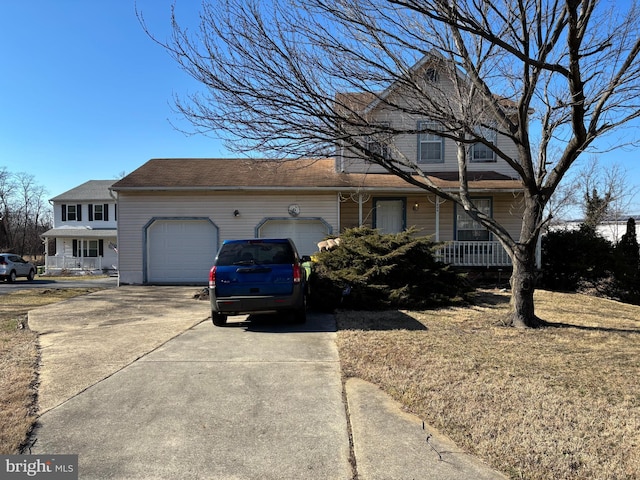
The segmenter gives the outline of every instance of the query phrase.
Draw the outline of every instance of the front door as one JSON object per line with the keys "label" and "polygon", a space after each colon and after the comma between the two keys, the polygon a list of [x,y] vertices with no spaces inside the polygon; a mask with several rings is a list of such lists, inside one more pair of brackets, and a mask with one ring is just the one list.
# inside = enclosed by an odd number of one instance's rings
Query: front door
{"label": "front door", "polygon": [[374,199],[374,227],[381,233],[397,233],[402,232],[405,228],[405,199]]}

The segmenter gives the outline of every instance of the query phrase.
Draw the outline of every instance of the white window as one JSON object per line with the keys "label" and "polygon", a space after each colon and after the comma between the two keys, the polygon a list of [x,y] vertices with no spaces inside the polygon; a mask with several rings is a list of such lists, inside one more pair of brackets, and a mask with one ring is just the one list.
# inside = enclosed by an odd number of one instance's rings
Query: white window
{"label": "white window", "polygon": [[82,219],[81,212],[82,214],[81,208],[81,204],[73,205],[62,204],[62,222],[69,221],[81,221]]}
{"label": "white window", "polygon": [[83,257],[98,257],[99,249],[98,240],[85,240],[82,245],[83,245]]}
{"label": "white window", "polygon": [[[495,162],[496,158],[494,150],[489,146],[483,143],[476,143],[472,145],[471,152],[471,162]],[[480,126],[475,128],[475,132],[478,136],[483,138],[493,145],[497,145],[497,131],[495,127],[484,127]]]}
{"label": "white window", "polygon": [[106,204],[89,204],[88,209],[89,221],[109,221],[109,205],[105,203]]}
{"label": "white window", "polygon": [[[486,241],[490,240],[490,233],[478,222],[472,219],[464,210],[461,206],[456,206],[456,240],[463,241]],[[473,201],[479,210],[488,216],[492,215],[492,198],[483,198],[481,199],[474,199]]]}
{"label": "white window", "polygon": [[[433,133],[426,132],[424,133],[419,133],[418,158],[419,163],[444,163],[444,138]],[[428,129],[432,131],[442,131],[442,126],[435,122],[420,122],[418,127],[420,131]]]}
{"label": "white window", "polygon": [[94,220],[104,220],[104,214],[103,205],[97,204],[93,206],[93,210]]}
{"label": "white window", "polygon": [[[386,159],[390,159],[390,153],[389,146],[390,138],[387,132],[381,131],[368,136],[365,138],[367,151],[371,153],[372,156],[380,156]],[[379,123],[378,125],[382,131],[389,126],[389,123]]]}

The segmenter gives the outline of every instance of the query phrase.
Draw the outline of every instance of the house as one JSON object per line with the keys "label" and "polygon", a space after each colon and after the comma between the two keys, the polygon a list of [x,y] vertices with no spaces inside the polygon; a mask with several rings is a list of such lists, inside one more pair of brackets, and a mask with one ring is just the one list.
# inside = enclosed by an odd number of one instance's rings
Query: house
{"label": "house", "polygon": [[[302,256],[317,252],[317,243],[330,235],[338,235],[344,228],[365,225],[387,232],[397,232],[414,225],[425,235],[435,235],[441,241],[451,241],[443,251],[443,259],[451,263],[508,266],[509,260],[504,251],[450,202],[443,203],[435,197],[393,175],[342,172],[336,166],[337,158],[283,161],[232,159],[152,159],[110,187],[118,201],[119,280],[121,284],[206,284],[210,267],[221,241],[233,238],[286,237],[293,238]],[[519,182],[504,175],[483,173],[471,179],[470,186],[474,194],[485,199],[489,211],[517,233],[520,226]],[[457,189],[455,175],[440,174],[431,178],[444,188]]]}
{"label": "house", "polygon": [[[343,93],[336,96],[336,103],[371,125],[384,125],[389,131],[403,132],[392,137],[361,134],[365,149],[338,143],[335,157],[281,161],[234,159],[153,159],[111,186],[118,203],[119,282],[130,284],[165,283],[187,283],[206,284],[210,266],[221,241],[232,238],[291,237],[303,255],[314,254],[318,243],[330,235],[338,236],[345,228],[366,225],[386,233],[395,233],[415,225],[420,234],[433,236],[434,240],[446,243],[438,253],[443,261],[457,266],[510,268],[510,259],[498,241],[451,200],[445,201],[419,186],[427,181],[445,191],[457,192],[459,188],[457,145],[451,136],[440,134],[432,119],[392,107],[412,101],[410,96],[404,97],[403,86],[394,84],[380,94]],[[523,210],[523,187],[512,168],[487,145],[490,141],[511,158],[517,158],[517,149],[510,139],[498,133],[490,117],[482,120],[482,141],[469,145],[467,164],[469,192],[480,211],[498,220],[514,238],[519,237]],[[417,64],[413,72],[424,76],[429,84],[446,99],[449,94],[451,79],[437,70],[446,66],[442,61],[430,62],[425,60]],[[388,156],[398,169],[410,171],[410,165],[417,165],[427,177],[411,176],[412,184],[390,173],[366,155]],[[486,110],[478,110],[478,116],[488,116]],[[508,107],[508,100],[499,100]]]}
{"label": "house", "polygon": [[[627,230],[627,222],[629,218],[633,218],[636,226],[636,237],[640,239],[640,215],[620,215],[618,219],[608,218],[604,220],[600,224],[596,226],[596,232],[601,236],[611,243],[616,244],[620,241]],[[583,220],[569,220],[559,222],[552,226],[549,230],[578,230],[583,223]]]}
{"label": "house", "polygon": [[45,245],[45,273],[58,273],[64,270],[94,272],[105,272],[117,269],[118,260],[117,245],[117,207],[116,200],[110,189],[115,180],[90,180],[51,199],[54,211],[54,227],[41,235]]}

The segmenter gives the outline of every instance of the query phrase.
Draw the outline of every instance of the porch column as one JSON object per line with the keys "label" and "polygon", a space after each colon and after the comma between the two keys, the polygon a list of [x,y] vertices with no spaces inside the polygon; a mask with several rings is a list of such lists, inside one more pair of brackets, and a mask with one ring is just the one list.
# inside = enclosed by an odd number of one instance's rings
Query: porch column
{"label": "porch column", "polygon": [[49,268],[49,261],[48,256],[49,258],[48,243],[48,237],[43,237],[44,241],[43,240],[44,246],[44,255],[45,261],[44,265],[45,269],[45,272],[47,272]]}
{"label": "porch column", "polygon": [[438,197],[436,195],[435,206],[435,242],[439,242],[440,220],[440,202]]}
{"label": "porch column", "polygon": [[358,213],[359,211],[358,223],[360,227],[362,226],[363,218],[363,197],[361,193],[359,193],[358,198]]}
{"label": "porch column", "polygon": [[436,195],[433,202],[428,196],[429,202],[433,203],[435,207],[435,242],[440,242],[440,204],[444,203],[446,200],[442,199]]}

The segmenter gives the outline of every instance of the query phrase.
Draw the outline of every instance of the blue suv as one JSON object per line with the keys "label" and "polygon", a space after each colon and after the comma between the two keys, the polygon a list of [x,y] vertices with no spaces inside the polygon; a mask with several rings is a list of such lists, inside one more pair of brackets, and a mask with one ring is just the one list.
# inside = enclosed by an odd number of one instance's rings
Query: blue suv
{"label": "blue suv", "polygon": [[307,275],[292,239],[248,239],[244,240],[225,240],[218,252],[209,276],[209,292],[213,325],[222,326],[226,324],[228,315],[236,315],[254,313],[291,312],[296,323],[306,322]]}

